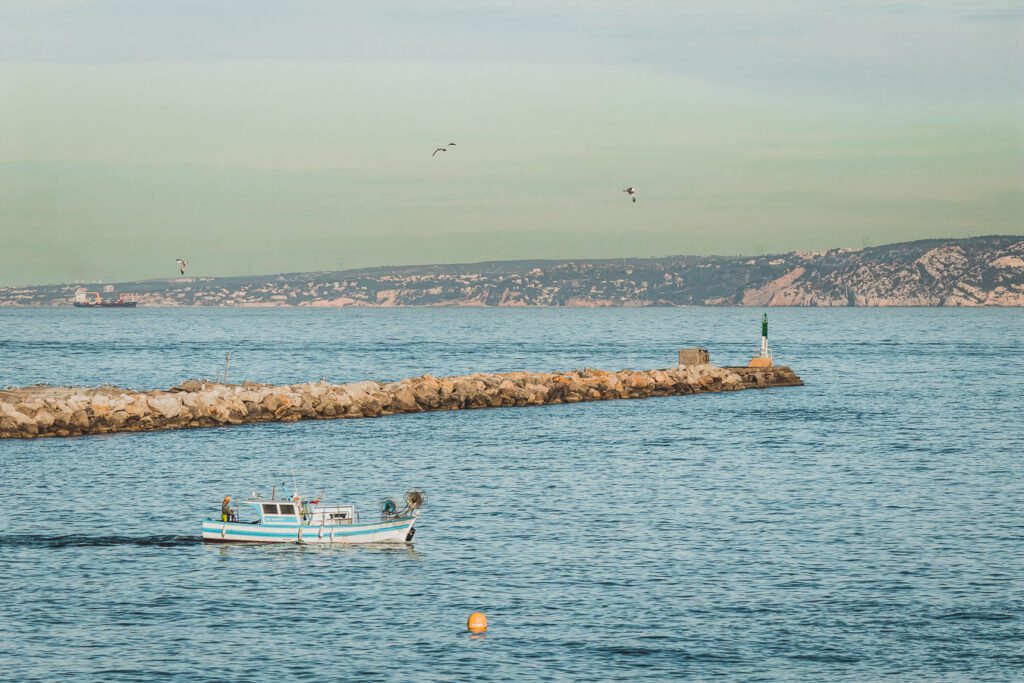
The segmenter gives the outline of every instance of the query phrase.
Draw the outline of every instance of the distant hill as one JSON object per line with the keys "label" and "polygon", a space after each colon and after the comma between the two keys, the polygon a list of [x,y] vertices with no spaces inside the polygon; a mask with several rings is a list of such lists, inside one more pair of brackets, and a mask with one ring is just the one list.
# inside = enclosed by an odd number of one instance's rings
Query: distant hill
{"label": "distant hill", "polygon": [[[116,292],[134,293],[141,305],[162,306],[687,306],[691,305],[768,306],[1024,306],[1024,239],[1020,236],[987,236],[962,239],[931,239],[859,249],[838,249],[745,257],[689,256],[588,260],[503,261],[467,264],[385,267],[341,271],[216,278],[179,278],[115,284]],[[0,288],[0,305],[70,306],[77,284]]]}

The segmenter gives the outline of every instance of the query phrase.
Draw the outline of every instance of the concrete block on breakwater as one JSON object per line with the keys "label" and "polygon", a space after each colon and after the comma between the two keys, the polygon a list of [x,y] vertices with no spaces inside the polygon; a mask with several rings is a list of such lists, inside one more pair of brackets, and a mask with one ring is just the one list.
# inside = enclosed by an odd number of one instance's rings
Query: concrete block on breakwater
{"label": "concrete block on breakwater", "polygon": [[190,381],[169,390],[138,391],[110,386],[93,388],[34,386],[0,391],[0,438],[23,438],[174,429],[307,419],[359,418],[428,411],[542,405],[617,399],[629,399],[760,388],[803,385],[799,377],[787,367],[755,368],[722,368],[707,364],[656,370],[623,370],[616,372],[588,369],[559,373],[518,372],[479,374],[438,378],[428,375],[387,383],[368,381],[344,384],[322,382],[275,386],[248,382],[230,385]]}

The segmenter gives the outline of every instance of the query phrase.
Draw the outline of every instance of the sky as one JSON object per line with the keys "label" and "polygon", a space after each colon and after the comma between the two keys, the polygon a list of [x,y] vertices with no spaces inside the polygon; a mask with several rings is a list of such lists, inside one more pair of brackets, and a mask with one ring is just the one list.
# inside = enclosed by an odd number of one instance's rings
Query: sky
{"label": "sky", "polygon": [[[206,276],[325,270],[368,266],[536,258],[602,258],[680,254],[751,254],[987,234],[1024,234],[1024,0],[909,0],[904,2],[819,0],[533,0],[328,2],[320,0],[0,0],[0,285],[134,280],[177,276],[175,258],[187,259],[190,275]],[[434,148],[451,142],[457,146],[432,158]],[[635,205],[621,190],[636,186]]]}

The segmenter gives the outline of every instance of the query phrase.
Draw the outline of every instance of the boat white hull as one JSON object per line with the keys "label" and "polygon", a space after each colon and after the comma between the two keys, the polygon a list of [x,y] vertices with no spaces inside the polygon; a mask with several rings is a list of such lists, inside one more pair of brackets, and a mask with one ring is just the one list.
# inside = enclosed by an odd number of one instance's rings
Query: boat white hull
{"label": "boat white hull", "polygon": [[317,544],[324,543],[347,544],[378,543],[405,543],[411,541],[416,517],[408,517],[400,519],[364,524],[317,525],[257,524],[205,520],[202,524],[202,537],[204,541],[213,542],[285,543],[296,543]]}

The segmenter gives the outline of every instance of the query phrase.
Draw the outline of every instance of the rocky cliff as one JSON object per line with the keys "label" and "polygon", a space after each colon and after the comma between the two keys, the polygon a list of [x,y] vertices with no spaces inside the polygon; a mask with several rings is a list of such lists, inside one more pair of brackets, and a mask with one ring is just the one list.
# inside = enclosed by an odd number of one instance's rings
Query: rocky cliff
{"label": "rocky cliff", "polygon": [[[934,239],[859,249],[841,249],[743,257],[711,257],[683,256],[643,259],[493,262],[472,264],[377,268],[345,271],[220,278],[180,278],[116,284],[116,291],[135,294],[142,305],[179,306],[667,306],[698,305],[785,306],[1024,306],[1024,240],[1019,236],[990,236],[965,239]],[[0,305],[70,305],[77,285],[0,288]]]}
{"label": "rocky cliff", "polygon": [[531,406],[601,400],[640,398],[803,384],[788,367],[724,369],[709,365],[653,370],[609,372],[591,369],[561,373],[512,372],[436,378],[429,375],[383,384],[372,381],[337,385],[324,382],[281,386],[254,384],[230,385],[189,382],[168,391],[141,392],[114,387],[80,388],[37,386],[0,391],[0,438],[58,436],[232,425],[257,422],[376,417],[401,413],[510,406]]}

